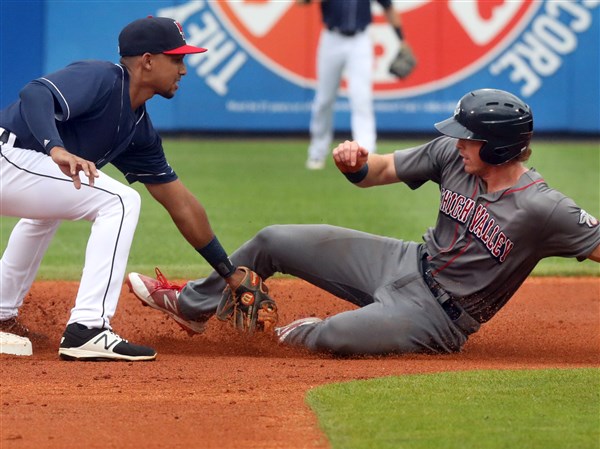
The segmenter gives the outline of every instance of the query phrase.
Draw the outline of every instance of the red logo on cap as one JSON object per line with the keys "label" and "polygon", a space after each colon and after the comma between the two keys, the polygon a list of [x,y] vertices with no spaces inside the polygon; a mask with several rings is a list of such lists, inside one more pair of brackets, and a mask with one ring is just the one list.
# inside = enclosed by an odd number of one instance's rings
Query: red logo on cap
{"label": "red logo on cap", "polygon": [[175,21],[174,22],[174,23],[177,27],[181,36],[183,41],[187,40],[185,38],[184,31],[182,26],[179,22]]}
{"label": "red logo on cap", "polygon": [[[398,50],[398,39],[384,17],[382,8],[373,2],[373,22],[370,29],[375,51],[374,85],[375,92],[380,97],[410,95],[436,90],[465,78],[480,70],[512,42],[529,22],[534,13],[544,2],[537,0],[405,0],[394,2],[395,9],[401,15],[405,36],[418,60],[415,71],[406,79],[399,80],[388,73],[387,68]],[[291,1],[269,0],[209,2],[210,6],[249,51],[262,63],[271,70],[299,85],[315,85],[316,77],[315,58],[320,31],[323,27],[318,3],[313,2],[306,7]]]}

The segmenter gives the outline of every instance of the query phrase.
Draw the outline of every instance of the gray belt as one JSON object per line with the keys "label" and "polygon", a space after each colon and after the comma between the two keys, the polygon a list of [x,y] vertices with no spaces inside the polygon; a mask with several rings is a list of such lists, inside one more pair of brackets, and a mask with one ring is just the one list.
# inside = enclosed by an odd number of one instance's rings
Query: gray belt
{"label": "gray belt", "polygon": [[444,290],[434,277],[428,261],[428,256],[425,252],[421,258],[422,272],[424,281],[447,315],[453,322],[465,335],[469,335],[478,331],[480,327],[480,323],[470,316],[462,307],[459,302],[452,297],[449,293]]}

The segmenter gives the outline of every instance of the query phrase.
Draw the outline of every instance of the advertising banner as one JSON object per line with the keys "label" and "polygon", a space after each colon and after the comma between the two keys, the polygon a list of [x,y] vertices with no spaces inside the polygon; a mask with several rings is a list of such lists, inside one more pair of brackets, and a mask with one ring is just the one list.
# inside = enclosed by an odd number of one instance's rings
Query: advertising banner
{"label": "advertising banner", "polygon": [[[459,98],[468,91],[485,87],[499,88],[513,92],[532,106],[538,132],[600,133],[600,12],[598,0],[403,0],[392,2],[402,19],[404,33],[417,58],[416,69],[407,79],[399,80],[388,73],[388,66],[398,50],[398,40],[377,2],[372,2],[374,20],[368,30],[373,40],[375,58],[373,70],[377,127],[380,132],[434,132],[433,123],[451,115]],[[294,132],[307,130],[316,80],[316,52],[322,25],[319,4],[300,5],[294,0],[198,0],[194,1],[112,2],[81,2],[53,1],[47,2],[44,41],[46,71],[53,71],[77,59],[106,59],[118,62],[117,37],[121,28],[130,21],[149,15],[172,17],[182,24],[188,43],[208,48],[208,53],[186,56],[188,71],[174,100],[156,98],[148,102],[155,126],[162,130],[260,132]],[[350,116],[346,81],[342,80],[335,108],[335,128],[340,131],[350,130]]]}

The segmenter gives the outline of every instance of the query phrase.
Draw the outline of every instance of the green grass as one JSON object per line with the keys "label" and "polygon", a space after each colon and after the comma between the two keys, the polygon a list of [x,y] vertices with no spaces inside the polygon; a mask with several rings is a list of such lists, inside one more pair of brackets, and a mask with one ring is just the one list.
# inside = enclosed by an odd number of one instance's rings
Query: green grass
{"label": "green grass", "polygon": [[[182,180],[206,207],[213,229],[228,252],[232,252],[264,226],[277,223],[328,223],[419,242],[426,228],[435,224],[439,198],[437,186],[430,182],[414,192],[402,184],[360,190],[349,183],[339,174],[330,160],[325,171],[311,172],[304,169],[307,142],[303,140],[273,139],[216,140],[165,139],[164,143],[168,158]],[[169,277],[180,278],[200,277],[208,272],[209,266],[183,239],[162,207],[151,198],[143,186],[137,183],[132,186],[141,193],[143,198],[142,212],[130,256],[128,270],[150,273],[157,264]],[[581,207],[596,216],[600,215],[600,155],[597,142],[543,142],[535,145],[531,162],[545,177],[549,184],[575,199]],[[65,222],[60,228],[43,261],[38,278],[78,279],[82,270],[85,246],[90,229],[88,222]],[[590,261],[579,263],[572,259],[553,258],[543,261],[533,274],[542,275],[600,275],[600,266]],[[381,141],[379,152],[384,153],[417,144],[423,141]],[[16,219],[2,217],[0,223],[0,248],[4,248]],[[110,166],[104,170],[121,181],[123,176]]]}
{"label": "green grass", "polygon": [[514,449],[598,449],[600,441],[600,369],[577,369],[572,370],[456,372],[427,375],[415,375],[384,378],[323,386],[307,392],[307,402],[316,413],[321,427],[327,435],[333,449]]}

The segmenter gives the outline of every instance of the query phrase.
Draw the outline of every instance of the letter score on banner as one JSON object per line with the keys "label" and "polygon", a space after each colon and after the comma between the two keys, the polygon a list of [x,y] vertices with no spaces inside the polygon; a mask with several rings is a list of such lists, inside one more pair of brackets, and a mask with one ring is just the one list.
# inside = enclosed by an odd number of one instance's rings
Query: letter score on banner
{"label": "letter score on banner", "polygon": [[510,80],[515,83],[521,83],[521,95],[527,97],[532,95],[541,88],[543,83],[542,78],[553,75],[562,65],[562,56],[566,55],[575,51],[578,43],[577,34],[588,30],[592,23],[592,15],[589,10],[598,6],[599,0],[586,0],[581,2],[569,1],[547,1],[544,5],[544,12],[533,20],[531,31],[526,32],[512,48],[490,66],[490,73],[498,75],[506,69],[510,69]]}

